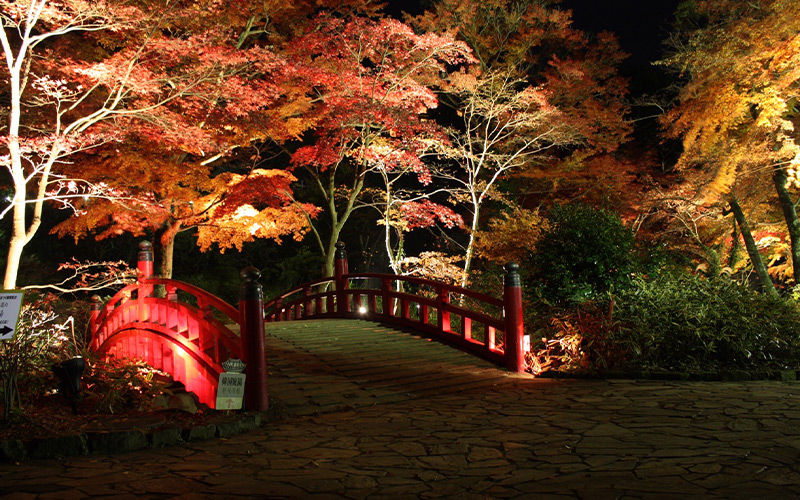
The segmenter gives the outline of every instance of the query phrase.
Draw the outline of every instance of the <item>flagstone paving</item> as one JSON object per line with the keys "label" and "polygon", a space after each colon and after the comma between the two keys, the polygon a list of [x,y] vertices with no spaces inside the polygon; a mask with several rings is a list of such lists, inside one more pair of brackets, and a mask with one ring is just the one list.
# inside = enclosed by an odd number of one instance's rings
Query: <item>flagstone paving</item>
{"label": "flagstone paving", "polygon": [[800,382],[761,381],[729,382],[537,379],[508,373],[441,345],[369,323],[338,321],[267,325],[271,400],[281,417],[247,434],[159,449],[106,456],[94,455],[58,460],[36,460],[0,465],[0,499],[252,498],[385,499],[449,498],[470,499],[511,498],[558,499],[800,499]]}

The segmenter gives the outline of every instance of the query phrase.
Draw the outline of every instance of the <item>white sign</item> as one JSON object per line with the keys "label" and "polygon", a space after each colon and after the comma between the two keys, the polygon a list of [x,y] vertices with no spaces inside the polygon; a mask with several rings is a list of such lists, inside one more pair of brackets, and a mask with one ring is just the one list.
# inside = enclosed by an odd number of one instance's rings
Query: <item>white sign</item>
{"label": "white sign", "polygon": [[244,393],[245,375],[241,373],[234,373],[224,372],[220,374],[215,408],[218,410],[237,410],[242,408],[242,404]]}
{"label": "white sign", "polygon": [[17,324],[24,294],[23,292],[9,291],[2,291],[0,294],[0,340],[9,340],[13,338],[17,329]]}

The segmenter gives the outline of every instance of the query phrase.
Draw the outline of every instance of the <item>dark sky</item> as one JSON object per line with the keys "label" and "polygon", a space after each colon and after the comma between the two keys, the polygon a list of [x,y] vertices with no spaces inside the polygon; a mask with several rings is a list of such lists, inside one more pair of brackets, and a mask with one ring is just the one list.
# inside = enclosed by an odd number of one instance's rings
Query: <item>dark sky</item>
{"label": "dark sky", "polygon": [[661,54],[661,42],[667,37],[672,19],[680,0],[562,0],[562,5],[573,11],[574,26],[582,30],[594,32],[605,30],[615,33],[618,37],[623,48],[638,63],[643,63],[659,58]]}
{"label": "dark sky", "polygon": [[[680,0],[562,0],[562,8],[573,10],[574,27],[589,32],[610,31],[618,36],[622,49],[631,55],[622,68],[624,74],[632,79],[632,93],[655,92],[661,84],[662,75],[661,71],[652,67],[650,62],[662,57],[662,42],[668,35],[671,21]],[[401,11],[419,13],[421,1],[417,0],[389,0],[389,12],[396,15]]]}
{"label": "dark sky", "polygon": [[562,7],[573,10],[573,26],[587,32],[609,31],[617,35],[623,50],[630,55],[621,69],[622,74],[631,79],[631,91],[634,96],[658,91],[666,84],[664,70],[652,66],[651,62],[664,56],[662,42],[668,37],[671,23],[680,0],[562,0]]}

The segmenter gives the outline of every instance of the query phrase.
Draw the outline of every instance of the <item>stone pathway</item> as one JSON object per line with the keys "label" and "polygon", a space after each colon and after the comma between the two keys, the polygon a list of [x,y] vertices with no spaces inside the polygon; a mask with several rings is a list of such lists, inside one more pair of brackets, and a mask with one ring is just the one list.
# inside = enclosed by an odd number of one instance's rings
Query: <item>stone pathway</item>
{"label": "stone pathway", "polygon": [[[437,349],[441,347],[365,323],[314,325],[309,321],[304,339],[271,328],[269,346],[284,349],[289,361],[271,362],[271,391],[284,417],[243,435],[161,449],[108,456],[88,456],[0,465],[0,499],[256,498],[381,499],[453,498],[464,499],[515,498],[554,499],[800,499],[800,382],[703,382],[604,380],[542,380],[511,375],[460,355],[449,361],[449,352],[418,364],[409,358],[405,364],[398,340]],[[397,377],[385,377],[387,371],[362,365],[359,352],[386,342],[397,347],[384,350],[384,367]],[[337,344],[322,338],[352,329],[361,342]],[[328,343],[329,351],[311,351],[308,342]],[[429,377],[430,370],[441,370],[441,377]]]}

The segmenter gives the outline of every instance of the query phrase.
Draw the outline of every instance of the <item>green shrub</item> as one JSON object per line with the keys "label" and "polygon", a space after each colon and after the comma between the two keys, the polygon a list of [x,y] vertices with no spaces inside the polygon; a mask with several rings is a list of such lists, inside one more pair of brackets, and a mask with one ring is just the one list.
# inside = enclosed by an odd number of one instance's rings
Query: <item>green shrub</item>
{"label": "green shrub", "polygon": [[636,280],[631,286],[616,293],[613,318],[617,323],[610,334],[612,338],[627,354],[627,365],[632,368],[646,368],[690,370],[795,368],[800,366],[800,310],[795,302],[781,298],[775,298],[756,292],[725,277],[705,279],[689,275],[662,276],[650,281]]}
{"label": "green shrub", "polygon": [[634,266],[634,241],[632,232],[624,226],[619,217],[614,213],[580,204],[554,206],[548,215],[549,226],[538,243],[533,259],[534,274],[527,278],[527,286],[540,287],[543,298],[554,303],[571,301],[580,303],[604,292],[627,285]]}

